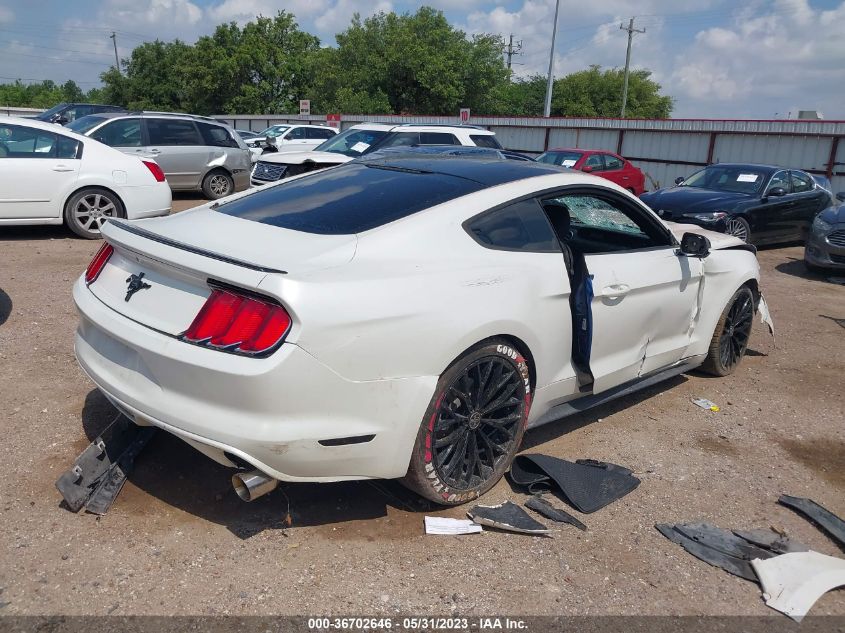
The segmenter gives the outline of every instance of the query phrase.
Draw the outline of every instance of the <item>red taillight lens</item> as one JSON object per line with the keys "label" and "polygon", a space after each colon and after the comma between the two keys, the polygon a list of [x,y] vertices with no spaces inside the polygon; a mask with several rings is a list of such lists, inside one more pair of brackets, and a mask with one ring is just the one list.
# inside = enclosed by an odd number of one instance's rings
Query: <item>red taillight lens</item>
{"label": "red taillight lens", "polygon": [[95,281],[114,251],[113,246],[105,242],[98,251],[88,266],[85,273],[85,280],[88,285]]}
{"label": "red taillight lens", "polygon": [[143,163],[148,169],[152,174],[157,182],[165,182],[165,175],[163,171],[158,164],[153,162],[144,160]]}
{"label": "red taillight lens", "polygon": [[214,289],[183,337],[188,342],[224,348],[230,351],[252,355],[258,354],[271,350],[281,342],[291,325],[291,318],[282,306],[254,297],[245,296],[229,290]]}

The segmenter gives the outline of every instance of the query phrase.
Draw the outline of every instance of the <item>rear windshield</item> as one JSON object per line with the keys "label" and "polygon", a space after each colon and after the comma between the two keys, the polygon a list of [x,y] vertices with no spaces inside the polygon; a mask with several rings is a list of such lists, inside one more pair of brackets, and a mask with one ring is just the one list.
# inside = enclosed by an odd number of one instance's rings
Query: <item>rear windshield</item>
{"label": "rear windshield", "polygon": [[427,208],[482,189],[484,184],[462,178],[438,173],[417,171],[364,163],[347,165],[318,172],[220,205],[218,211],[225,214],[283,228],[318,234],[351,234],[365,231],[410,215]]}

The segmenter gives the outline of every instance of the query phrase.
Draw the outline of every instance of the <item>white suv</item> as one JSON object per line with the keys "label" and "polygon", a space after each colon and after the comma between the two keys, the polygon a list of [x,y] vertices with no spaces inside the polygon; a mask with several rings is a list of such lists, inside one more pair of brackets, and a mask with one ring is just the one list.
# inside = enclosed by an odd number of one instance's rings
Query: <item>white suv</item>
{"label": "white suv", "polygon": [[262,155],[252,170],[251,182],[253,186],[265,185],[287,177],[344,163],[376,150],[392,147],[438,145],[476,146],[502,149],[493,132],[472,126],[461,126],[409,124],[395,125],[375,123],[365,123],[355,125],[327,140],[312,151],[302,152],[287,151]]}
{"label": "white suv", "polygon": [[304,151],[311,150],[337,134],[336,130],[328,126],[314,125],[278,124],[268,128],[256,136],[245,141],[249,148],[262,148],[265,152]]}

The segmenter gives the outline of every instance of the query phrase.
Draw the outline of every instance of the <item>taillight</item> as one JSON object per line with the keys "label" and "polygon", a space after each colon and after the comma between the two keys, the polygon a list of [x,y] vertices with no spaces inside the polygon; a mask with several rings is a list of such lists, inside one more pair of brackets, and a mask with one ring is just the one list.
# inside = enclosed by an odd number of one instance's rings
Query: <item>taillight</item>
{"label": "taillight", "polygon": [[108,243],[104,243],[100,248],[88,266],[85,273],[85,280],[87,284],[90,284],[96,280],[107,262],[115,250],[112,245]]}
{"label": "taillight", "polygon": [[157,182],[165,182],[165,175],[163,171],[157,163],[149,161],[142,160],[143,163],[148,169],[152,174]]}
{"label": "taillight", "polygon": [[282,306],[262,298],[240,294],[231,289],[214,289],[192,323],[182,336],[183,340],[192,343],[248,355],[257,355],[271,351],[281,343],[290,328],[291,318]]}

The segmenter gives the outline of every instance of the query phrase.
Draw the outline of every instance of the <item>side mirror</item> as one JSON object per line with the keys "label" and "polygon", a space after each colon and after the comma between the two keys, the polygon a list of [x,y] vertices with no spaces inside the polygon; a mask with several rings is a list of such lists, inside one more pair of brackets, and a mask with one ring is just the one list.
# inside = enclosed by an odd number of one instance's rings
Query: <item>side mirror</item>
{"label": "side mirror", "polygon": [[773,187],[767,191],[767,197],[784,197],[787,193],[786,189],[782,187]]}
{"label": "side mirror", "polygon": [[57,115],[54,120],[53,122],[60,125],[64,125],[69,122],[69,120],[66,116],[62,115]]}
{"label": "side mirror", "polygon": [[680,247],[678,253],[682,256],[703,258],[707,257],[710,253],[711,244],[708,238],[697,233],[685,232],[682,237]]}
{"label": "side mirror", "polygon": [[685,177],[677,177],[674,182],[676,184],[674,185],[679,185],[683,183],[685,179],[683,178]]}
{"label": "side mirror", "polygon": [[845,192],[838,192],[835,197],[838,200],[841,202],[845,202]]}
{"label": "side mirror", "polygon": [[581,168],[581,171],[588,173],[592,172],[594,169],[594,167],[592,166],[586,165]]}

